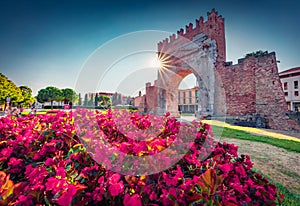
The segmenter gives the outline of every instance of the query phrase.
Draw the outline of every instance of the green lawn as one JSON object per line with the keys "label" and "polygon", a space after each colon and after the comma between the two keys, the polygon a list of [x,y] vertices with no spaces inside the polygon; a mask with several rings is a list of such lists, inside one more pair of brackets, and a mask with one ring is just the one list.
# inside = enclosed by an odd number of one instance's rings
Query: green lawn
{"label": "green lawn", "polygon": [[[30,113],[30,111],[23,111],[21,114],[23,116],[31,114]],[[36,112],[36,114],[46,114],[47,111],[45,110],[40,111]]]}
{"label": "green lawn", "polygon": [[194,114],[192,113],[181,113],[180,116],[194,116]]}
{"label": "green lawn", "polygon": [[237,130],[236,130],[229,128],[216,126],[212,126],[212,129],[214,133],[219,134],[222,132],[222,137],[234,138],[236,139],[247,140],[265,143],[278,147],[286,149],[287,151],[291,151],[299,153],[300,151],[300,142],[298,142],[290,140],[279,139],[265,136],[261,136],[252,134],[248,132]]}

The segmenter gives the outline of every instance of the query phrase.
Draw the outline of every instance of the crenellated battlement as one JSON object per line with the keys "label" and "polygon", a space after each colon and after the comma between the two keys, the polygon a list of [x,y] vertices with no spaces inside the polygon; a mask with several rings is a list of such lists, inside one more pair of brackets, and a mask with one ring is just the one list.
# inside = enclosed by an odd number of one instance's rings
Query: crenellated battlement
{"label": "crenellated battlement", "polygon": [[177,31],[177,34],[174,34],[165,39],[158,43],[158,52],[167,50],[175,45],[180,38],[183,37],[188,40],[193,40],[194,37],[199,34],[202,33],[206,35],[210,38],[216,40],[219,52],[221,53],[220,57],[225,61],[226,52],[225,47],[225,39],[224,22],[224,18],[220,15],[218,15],[218,12],[213,9],[212,10],[212,11],[207,13],[207,21],[204,21],[204,19],[202,16],[198,19],[196,19],[195,24],[195,26],[192,22],[185,26],[185,31],[182,27],[181,29]]}
{"label": "crenellated battlement", "polygon": [[[287,107],[281,82],[278,74],[278,70],[275,52],[259,51],[247,54],[242,58],[238,59],[238,63],[226,62],[226,48],[224,19],[214,9],[207,13],[207,21],[201,16],[194,24],[190,23],[169,37],[158,43],[158,53],[169,65],[163,69],[173,72],[158,72],[159,85],[164,85],[166,89],[159,88],[158,86],[151,86],[151,83],[146,84],[146,104],[148,108],[147,112],[156,112],[161,115],[166,111],[170,111],[172,115],[179,115],[178,110],[178,97],[177,92],[178,86],[183,78],[190,73],[194,73],[200,86],[199,91],[200,100],[198,103],[198,113],[202,115],[220,115],[227,114],[226,118],[237,119],[244,119],[249,116],[254,117],[255,125],[263,126],[259,122],[256,117],[262,117],[265,121],[264,125],[273,129],[300,130],[296,122],[290,124],[291,120],[286,115]],[[212,58],[206,53],[213,50],[213,55],[217,58]],[[199,47],[195,48],[191,41]],[[205,64],[212,60],[213,64]],[[193,70],[189,67],[192,66]]]}
{"label": "crenellated battlement", "polygon": [[252,55],[247,55],[246,57],[238,59],[238,62],[235,64],[232,63],[234,62],[225,62],[224,64],[226,71],[226,72],[231,71],[240,73],[242,70],[244,71],[248,70],[250,72],[254,72],[256,68],[260,68],[262,64],[263,65],[267,65],[268,67],[269,68],[265,70],[269,70],[273,73],[278,73],[276,57],[275,52],[270,52],[270,53],[266,51],[266,52],[262,54]]}

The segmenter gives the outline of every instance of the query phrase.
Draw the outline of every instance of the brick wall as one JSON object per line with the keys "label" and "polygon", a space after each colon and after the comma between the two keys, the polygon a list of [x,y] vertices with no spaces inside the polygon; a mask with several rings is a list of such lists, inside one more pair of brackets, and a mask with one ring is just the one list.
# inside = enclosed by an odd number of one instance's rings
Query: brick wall
{"label": "brick wall", "polygon": [[[158,51],[163,53],[182,44],[184,39],[193,40],[194,37],[201,33],[216,41],[217,49],[217,58],[215,64],[215,72],[216,84],[220,84],[215,87],[215,100],[221,105],[215,104],[215,113],[220,114],[224,114],[221,102],[222,98],[226,97],[226,112],[228,116],[237,116],[254,115],[258,114],[266,118],[268,126],[274,129],[295,129],[300,130],[296,123],[287,117],[286,113],[288,109],[285,100],[278,73],[275,52],[244,58],[238,60],[238,64],[232,65],[232,62],[226,62],[226,48],[225,33],[224,18],[213,9],[212,11],[207,13],[207,19],[205,22],[203,17],[198,18],[194,27],[192,23],[186,26],[185,30],[181,28],[178,32],[158,43]],[[147,106],[156,107],[157,95],[155,89],[149,86],[147,93]],[[225,90],[224,95],[222,90]],[[185,37],[183,39],[179,37]]]}
{"label": "brick wall", "polygon": [[224,85],[224,89],[226,94],[226,100],[227,114],[232,116],[236,116],[250,114],[255,113],[255,101],[256,96],[255,85],[255,66],[254,62],[250,61],[246,61],[240,64],[227,66],[222,68],[224,70],[224,74],[222,78],[222,81]]}
{"label": "brick wall", "polygon": [[267,119],[267,123],[270,128],[277,129],[297,129],[294,124],[292,124],[286,114],[288,110],[278,73],[278,70],[276,62],[276,57],[274,52],[273,52],[266,55],[254,56],[238,60],[238,64],[233,65],[229,63],[224,67],[221,68],[222,80],[226,95],[227,116],[228,115],[232,117],[237,116],[241,116],[251,114],[259,114]]}

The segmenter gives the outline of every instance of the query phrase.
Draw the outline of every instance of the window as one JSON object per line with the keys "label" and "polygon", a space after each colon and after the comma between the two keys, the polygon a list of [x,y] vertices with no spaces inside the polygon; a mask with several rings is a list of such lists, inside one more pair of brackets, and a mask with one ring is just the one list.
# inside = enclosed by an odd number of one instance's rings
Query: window
{"label": "window", "polygon": [[178,93],[178,104],[180,104],[180,90]]}
{"label": "window", "polygon": [[284,90],[287,90],[288,88],[288,83],[286,82],[284,82]]}
{"label": "window", "polygon": [[299,96],[299,92],[298,91],[294,91],[294,96]]}
{"label": "window", "polygon": [[183,94],[183,104],[186,104],[186,95],[184,91]]}
{"label": "window", "polygon": [[298,89],[298,81],[294,81],[294,89]]}
{"label": "window", "polygon": [[287,96],[288,96],[288,92],[284,92],[284,95]]}

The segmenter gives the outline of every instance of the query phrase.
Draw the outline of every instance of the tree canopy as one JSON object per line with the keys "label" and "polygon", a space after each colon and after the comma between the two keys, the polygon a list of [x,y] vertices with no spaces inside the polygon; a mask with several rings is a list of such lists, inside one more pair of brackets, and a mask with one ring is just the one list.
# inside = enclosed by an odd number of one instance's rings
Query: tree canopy
{"label": "tree canopy", "polygon": [[6,102],[7,97],[9,97],[10,101],[10,103],[12,103],[16,105],[27,106],[31,100],[32,101],[34,102],[34,98],[32,95],[32,90],[27,86],[23,86],[19,87],[12,81],[7,78],[4,74],[0,73],[0,104],[5,104]]}
{"label": "tree canopy", "polygon": [[84,101],[84,106],[88,106],[88,94],[85,94]]}
{"label": "tree canopy", "polygon": [[38,91],[38,93],[37,98],[36,96],[38,102],[42,103],[49,102],[51,103],[51,108],[53,108],[53,101],[60,101],[64,98],[63,97],[61,90],[55,87],[51,86],[50,86],[48,87],[47,87]]}
{"label": "tree canopy", "polygon": [[71,102],[73,103],[78,101],[79,97],[74,90],[69,88],[66,88],[61,90],[62,92],[63,100],[67,102]]}
{"label": "tree canopy", "polygon": [[101,95],[98,97],[99,105],[105,108],[107,108],[111,106],[111,100],[108,96],[102,95]]}
{"label": "tree canopy", "polygon": [[78,98],[78,105],[81,106],[82,104],[82,100],[81,93],[79,93]]}
{"label": "tree canopy", "polygon": [[69,88],[61,89],[52,86],[48,86],[50,87],[47,87],[38,91],[37,100],[37,101],[41,103],[50,102],[51,104],[51,108],[53,108],[53,101],[64,101],[70,103],[70,102],[75,103],[77,102],[79,97],[78,96],[74,90]]}
{"label": "tree canopy", "polygon": [[253,56],[256,57],[260,56],[264,56],[268,55],[268,51],[264,51],[260,50],[258,51],[246,54],[245,57],[245,58]]}
{"label": "tree canopy", "polygon": [[20,104],[22,107],[26,107],[35,102],[35,99],[32,95],[32,89],[27,86],[22,86],[18,87],[20,88],[22,93],[23,99],[24,100],[20,102]]}

